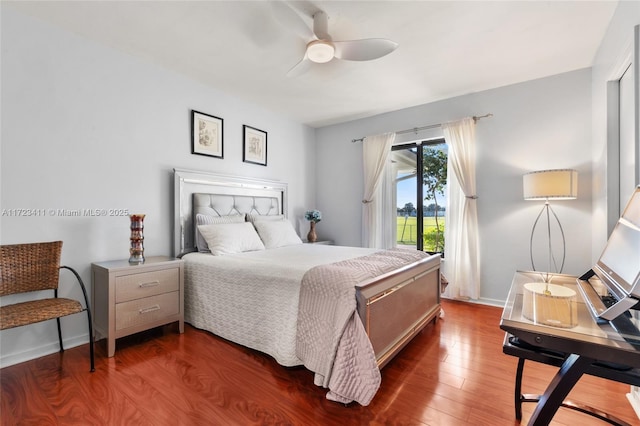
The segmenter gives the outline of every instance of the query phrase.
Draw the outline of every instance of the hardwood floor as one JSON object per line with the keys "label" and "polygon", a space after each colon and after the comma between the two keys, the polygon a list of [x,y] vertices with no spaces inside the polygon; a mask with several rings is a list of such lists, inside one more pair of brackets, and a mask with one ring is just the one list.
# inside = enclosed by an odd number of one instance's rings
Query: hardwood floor
{"label": "hardwood floor", "polygon": [[[354,404],[346,406],[325,400],[325,390],[313,385],[313,374],[303,368],[286,368],[278,365],[272,358],[223,340],[209,333],[186,326],[184,335],[177,334],[173,325],[118,340],[115,358],[106,358],[106,341],[97,342],[96,373],[89,373],[88,350],[86,345],[0,370],[1,388],[0,405],[2,425],[25,424],[50,425],[114,425],[125,424],[148,425],[238,425],[259,424],[326,425],[517,425],[514,415],[513,390],[516,359],[501,353],[504,334],[499,328],[500,308],[449,301],[443,301],[446,317],[428,327],[382,370],[382,386],[371,404],[365,407]],[[632,424],[640,424],[625,396],[630,387],[585,375],[571,393],[569,399],[582,402],[607,411]],[[523,391],[527,393],[541,393],[555,373],[555,368],[530,362],[525,367]],[[604,425],[587,415],[561,408],[552,425]],[[523,425],[529,419],[535,404],[524,404]]]}

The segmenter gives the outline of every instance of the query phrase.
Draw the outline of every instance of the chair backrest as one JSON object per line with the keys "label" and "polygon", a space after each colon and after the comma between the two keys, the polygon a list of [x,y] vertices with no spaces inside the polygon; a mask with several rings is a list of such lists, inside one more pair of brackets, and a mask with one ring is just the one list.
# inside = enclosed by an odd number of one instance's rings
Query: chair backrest
{"label": "chair backrest", "polygon": [[35,291],[53,289],[58,289],[60,260],[61,256],[62,241],[8,245],[0,245],[0,296]]}

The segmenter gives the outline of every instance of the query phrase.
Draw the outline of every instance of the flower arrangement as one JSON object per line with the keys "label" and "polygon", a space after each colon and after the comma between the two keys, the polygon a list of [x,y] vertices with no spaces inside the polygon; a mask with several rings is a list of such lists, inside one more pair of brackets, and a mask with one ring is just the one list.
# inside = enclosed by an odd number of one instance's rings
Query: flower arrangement
{"label": "flower arrangement", "polygon": [[322,213],[320,211],[316,210],[310,210],[305,212],[305,219],[311,222],[312,222],[316,223],[321,221],[322,217]]}

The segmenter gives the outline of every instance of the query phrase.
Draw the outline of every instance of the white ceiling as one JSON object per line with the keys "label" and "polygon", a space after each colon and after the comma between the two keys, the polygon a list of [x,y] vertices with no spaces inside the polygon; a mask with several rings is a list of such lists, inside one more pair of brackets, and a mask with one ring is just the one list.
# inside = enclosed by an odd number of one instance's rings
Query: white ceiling
{"label": "white ceiling", "polygon": [[50,22],[103,44],[147,60],[311,126],[318,127],[591,66],[595,54],[617,5],[617,1],[318,1],[289,2],[311,26],[313,11],[322,8],[329,16],[329,32],[335,41],[368,38],[389,38],[399,43],[398,49],[385,57],[369,62],[332,61],[326,64],[315,64],[310,71],[296,78],[288,78],[285,73],[303,57],[306,41],[276,20],[268,1],[24,1],[10,2],[2,0],[2,4]]}

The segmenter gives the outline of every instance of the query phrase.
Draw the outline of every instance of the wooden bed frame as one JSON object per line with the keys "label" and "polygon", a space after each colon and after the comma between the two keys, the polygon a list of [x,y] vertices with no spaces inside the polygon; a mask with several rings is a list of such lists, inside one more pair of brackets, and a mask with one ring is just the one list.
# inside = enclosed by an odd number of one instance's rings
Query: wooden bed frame
{"label": "wooden bed frame", "polygon": [[[440,313],[440,256],[433,255],[361,284],[356,289],[357,307],[359,315],[373,346],[379,368],[385,365],[419,332],[431,321],[436,322]],[[287,184],[281,182],[220,175],[204,172],[174,169],[174,253],[176,257],[195,250],[195,231],[194,222],[195,210],[193,204],[194,194],[221,195],[226,199],[237,196],[238,202],[233,213],[280,214],[287,216]],[[257,211],[254,206],[267,198],[268,212]],[[232,214],[226,211],[218,214]]]}

